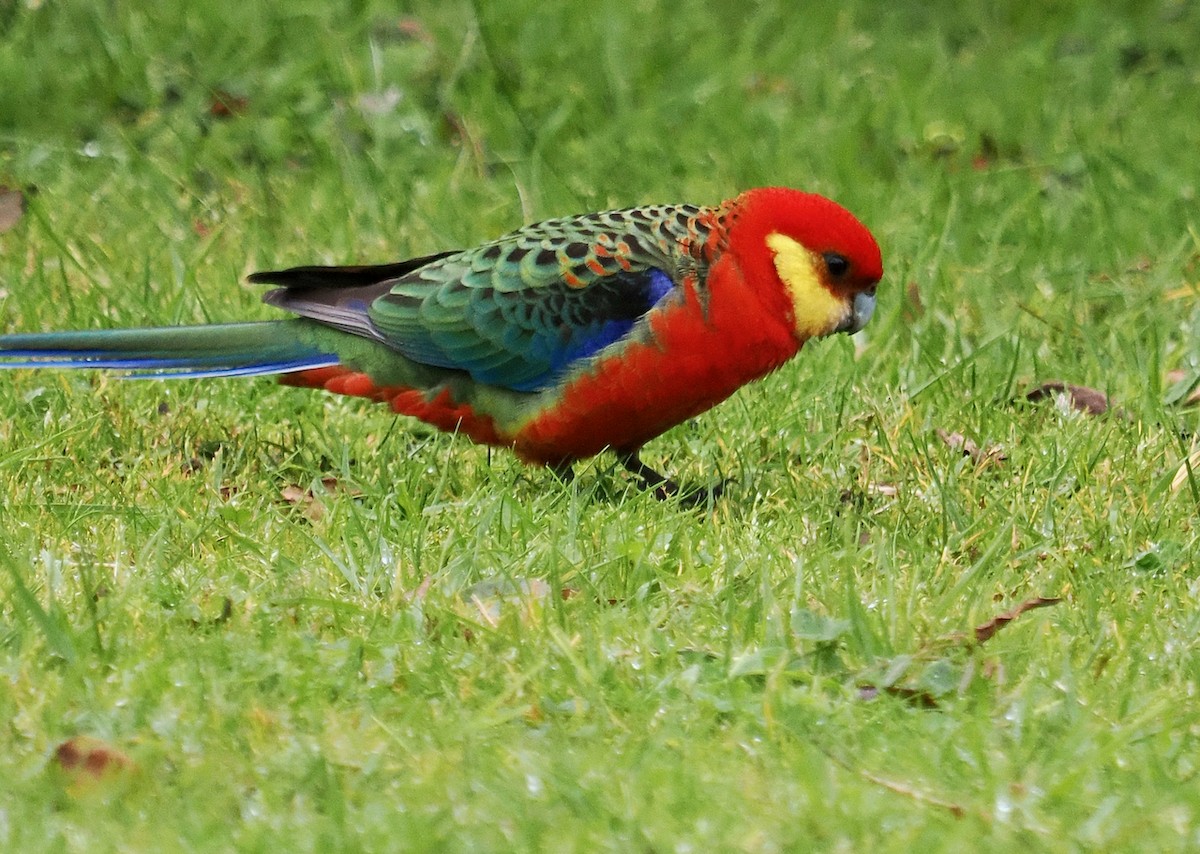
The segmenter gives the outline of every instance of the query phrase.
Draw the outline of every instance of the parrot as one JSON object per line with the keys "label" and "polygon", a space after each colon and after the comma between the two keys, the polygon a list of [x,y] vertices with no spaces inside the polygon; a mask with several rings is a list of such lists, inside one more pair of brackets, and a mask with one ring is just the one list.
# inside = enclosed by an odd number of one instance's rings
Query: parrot
{"label": "parrot", "polygon": [[482,445],[509,448],[525,463],[544,465],[569,481],[573,463],[608,450],[643,487],[662,497],[680,494],[678,484],[640,459],[645,443],[714,406],[743,386],[783,366],[809,339],[861,330],[872,316],[883,271],[881,251],[871,232],[849,210],[821,195],[784,187],[753,188],[717,205],[657,204],[547,219],[467,249],[440,252],[391,263],[349,266],[302,266],[251,274],[249,282],[274,286],[262,299],[292,316],[268,321],[0,335],[0,368],[91,368],[117,370],[130,377],[189,378],[277,375],[284,384],[362,397]]}

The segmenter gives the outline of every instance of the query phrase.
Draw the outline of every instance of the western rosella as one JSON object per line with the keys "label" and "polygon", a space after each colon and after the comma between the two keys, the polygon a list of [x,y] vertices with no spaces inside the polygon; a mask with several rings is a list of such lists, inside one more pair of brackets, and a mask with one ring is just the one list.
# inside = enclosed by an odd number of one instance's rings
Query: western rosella
{"label": "western rosella", "polygon": [[782,366],[809,338],[859,330],[870,319],[882,270],[880,249],[869,231],[848,211],[825,197],[784,188],[760,188],[712,207],[687,204],[646,206],[553,219],[524,227],[474,248],[374,266],[302,267],[253,274],[250,281],[278,286],[264,300],[297,316],[277,321],[174,327],[34,333],[0,336],[0,367],[109,368],[140,376],[193,378],[277,374],[289,385],[319,388],[387,403],[393,410],[487,445],[509,447],[525,462],[549,465],[568,476],[572,462],[611,448],[626,468],[659,494],[675,492],[675,485],[638,459],[641,446],[671,427],[719,403],[741,386]]}

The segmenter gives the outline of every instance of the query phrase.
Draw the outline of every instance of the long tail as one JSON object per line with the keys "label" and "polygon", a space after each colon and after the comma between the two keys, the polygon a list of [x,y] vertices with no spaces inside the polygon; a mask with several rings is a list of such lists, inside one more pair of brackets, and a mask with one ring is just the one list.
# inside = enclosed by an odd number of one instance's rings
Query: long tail
{"label": "long tail", "polygon": [[337,355],[319,350],[301,339],[297,320],[171,327],[35,333],[0,336],[0,368],[94,368],[124,370],[130,376],[144,378],[192,378],[250,376],[285,373],[340,364]]}

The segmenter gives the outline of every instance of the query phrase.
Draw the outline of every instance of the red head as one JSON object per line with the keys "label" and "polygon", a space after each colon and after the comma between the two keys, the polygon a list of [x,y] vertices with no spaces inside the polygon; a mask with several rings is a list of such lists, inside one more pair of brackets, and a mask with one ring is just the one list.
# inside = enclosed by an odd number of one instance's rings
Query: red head
{"label": "red head", "polygon": [[785,188],[772,187],[746,191],[731,203],[726,213],[729,223],[727,251],[735,254],[747,281],[756,288],[775,286],[785,294],[797,337],[801,340],[838,331],[855,332],[865,324],[873,310],[875,288],[883,273],[880,249],[870,232],[845,208],[821,196]]}

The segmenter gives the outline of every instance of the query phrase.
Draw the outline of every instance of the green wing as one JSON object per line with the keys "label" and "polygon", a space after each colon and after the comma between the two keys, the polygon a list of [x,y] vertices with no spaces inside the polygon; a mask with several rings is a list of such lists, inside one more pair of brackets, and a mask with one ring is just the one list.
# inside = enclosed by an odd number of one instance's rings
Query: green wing
{"label": "green wing", "polygon": [[297,313],[377,339],[416,363],[465,371],[477,382],[523,391],[536,391],[553,385],[570,366],[625,338],[648,311],[677,292],[683,270],[698,263],[692,247],[701,246],[707,235],[705,209],[690,205],[644,207],[550,220],[523,228],[473,249],[422,259],[416,264],[390,266],[401,273],[364,288],[362,268],[352,278],[342,277],[342,286],[314,275],[308,267],[305,282],[287,281],[284,274],[261,274],[258,279],[292,286],[271,296],[270,301]]}

